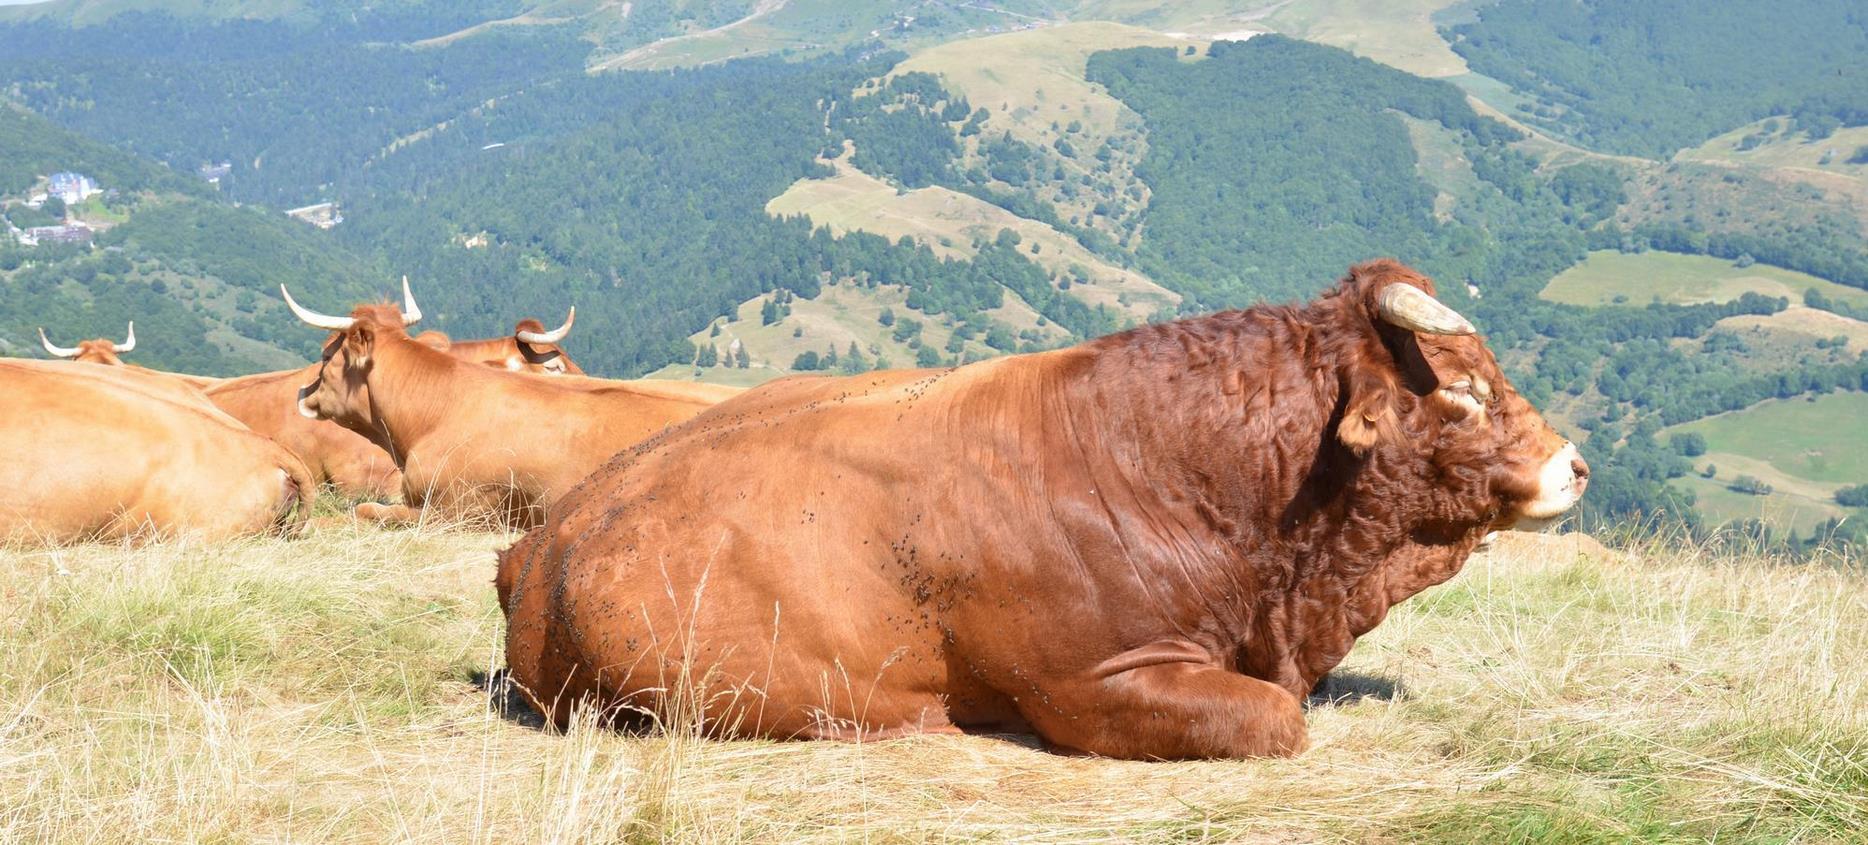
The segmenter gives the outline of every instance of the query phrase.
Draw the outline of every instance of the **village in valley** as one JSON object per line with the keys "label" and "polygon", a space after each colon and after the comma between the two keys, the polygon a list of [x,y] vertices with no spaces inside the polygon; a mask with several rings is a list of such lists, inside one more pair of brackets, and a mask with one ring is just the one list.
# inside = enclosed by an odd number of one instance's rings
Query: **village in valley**
{"label": "village in valley", "polygon": [[[134,200],[84,172],[60,171],[48,174],[20,196],[0,197],[0,220],[12,240],[24,247],[61,244],[89,246],[99,233],[106,231],[126,219]],[[330,229],[344,220],[337,202],[321,202],[285,211],[287,216],[321,229]],[[202,164],[195,175],[218,190],[232,169],[231,162]]]}
{"label": "village in valley", "polygon": [[22,246],[36,246],[42,244],[89,244],[97,231],[110,225],[101,215],[87,215],[87,203],[101,210],[104,204],[116,198],[117,191],[104,189],[97,181],[81,173],[64,171],[51,174],[21,202],[0,201],[0,216],[4,216],[9,234]]}

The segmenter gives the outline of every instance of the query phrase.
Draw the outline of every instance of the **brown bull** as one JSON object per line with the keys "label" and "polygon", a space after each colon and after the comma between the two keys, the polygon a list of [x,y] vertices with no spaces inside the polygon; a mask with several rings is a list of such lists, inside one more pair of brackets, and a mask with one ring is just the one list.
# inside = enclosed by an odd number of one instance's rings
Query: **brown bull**
{"label": "brown bull", "polygon": [[668,712],[671,690],[688,694],[712,732],[787,737],[869,738],[964,729],[1033,730],[1053,746],[1124,758],[1196,758],[1294,754],[1307,744],[1301,700],[1396,603],[1453,575],[1489,530],[1555,519],[1582,495],[1588,468],[1507,381],[1469,323],[1433,298],[1431,281],[1392,260],[1359,265],[1335,288],[1304,307],[1261,307],[1131,330],[1064,350],[1002,358],[950,370],[784,380],[751,391],[605,465],[502,556],[496,583],[508,620],[507,656],[512,679],[559,725],[579,701],[618,711]]}
{"label": "brown bull", "polygon": [[216,539],[275,530],[294,532],[303,522],[316,489],[303,465],[288,452],[219,411],[188,386],[127,368],[82,363],[0,360],[0,394],[8,398],[0,415],[0,542],[57,542],[180,534]]}
{"label": "brown bull", "polygon": [[305,416],[338,422],[387,450],[403,473],[404,508],[359,508],[359,516],[395,519],[413,519],[422,508],[436,507],[446,518],[485,519],[517,527],[537,524],[545,508],[617,452],[705,410],[728,391],[580,378],[540,379],[468,363],[407,335],[411,314],[388,305],[359,306],[349,317],[332,317],[304,310],[286,294],[287,303],[306,324],[336,332],[327,344],[316,376],[300,391],[299,409]]}

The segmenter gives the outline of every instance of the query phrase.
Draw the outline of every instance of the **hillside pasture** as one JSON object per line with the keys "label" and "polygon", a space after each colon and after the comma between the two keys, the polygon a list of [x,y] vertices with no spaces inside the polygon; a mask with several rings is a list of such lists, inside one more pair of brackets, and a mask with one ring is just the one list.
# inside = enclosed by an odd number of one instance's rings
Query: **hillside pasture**
{"label": "hillside pasture", "polygon": [[[912,368],[916,358],[916,349],[892,338],[892,328],[879,323],[883,309],[891,310],[897,320],[912,319],[922,323],[921,342],[940,351],[944,359],[953,356],[944,350],[955,329],[942,319],[906,308],[907,290],[904,286],[880,284],[870,287],[846,282],[824,287],[815,299],[794,298],[790,313],[772,325],[763,323],[761,310],[768,297],[755,298],[739,305],[731,319],[718,319],[719,335],[710,328],[691,334],[690,341],[698,345],[713,344],[723,358],[733,340],[739,340],[747,351],[750,367],[743,369],[722,366],[703,368],[686,365],[670,365],[649,375],[653,378],[692,380],[747,387],[795,372],[790,367],[800,353],[812,350],[821,356],[831,346],[842,356],[854,341],[872,368],[880,358],[894,368]],[[1036,329],[1050,341],[1060,340],[1065,334],[1054,324],[1039,326],[1040,316],[1009,290],[1004,305],[985,314],[1017,331]],[[982,358],[1000,354],[976,338],[965,342],[965,353]]]}
{"label": "hillside pasture", "polygon": [[[1807,538],[1825,521],[1850,515],[1849,511],[1835,504],[1832,497],[1833,489],[1778,472],[1768,464],[1727,453],[1710,453],[1695,460],[1696,467],[1715,465],[1719,472],[1718,478],[1706,479],[1696,473],[1668,482],[1674,487],[1691,492],[1695,497],[1694,506],[1712,527],[1747,520],[1762,521],[1781,536],[1783,532],[1794,532],[1798,537]],[[1773,485],[1773,492],[1762,496],[1736,491],[1730,485],[1738,475],[1750,475]]]}
{"label": "hillside pasture", "polygon": [[1783,311],[1770,315],[1740,315],[1720,320],[1715,326],[1738,333],[1741,338],[1747,338],[1753,331],[1797,338],[1807,342],[1842,337],[1847,343],[1841,351],[1850,357],[1868,350],[1868,323],[1832,313],[1799,305],[1793,305]]}
{"label": "hillside pasture", "polygon": [[1434,14],[1456,4],[1459,0],[1298,0],[1278,5],[1264,20],[1267,25],[1292,36],[1343,49],[1417,75],[1432,78],[1455,76],[1469,72],[1467,65],[1442,39],[1433,20]]}
{"label": "hillside pasture", "polygon": [[992,113],[988,127],[1011,131],[1022,140],[1043,143],[1052,122],[1081,121],[1090,137],[1099,139],[1113,133],[1135,115],[1102,88],[1084,79],[1089,55],[1098,51],[1139,47],[1196,48],[1196,55],[1205,52],[1208,41],[1172,36],[1133,26],[1107,22],[1087,22],[957,40],[924,49],[894,68],[889,76],[915,72],[929,73],[942,78],[943,86]]}
{"label": "hillside pasture", "polygon": [[1819,397],[1767,401],[1743,410],[1715,416],[1665,429],[1665,433],[1694,432],[1705,435],[1709,453],[1727,453],[1762,461],[1786,476],[1840,486],[1868,482],[1868,419],[1868,393],[1843,391]]}
{"label": "hillside pasture", "polygon": [[1805,291],[1813,287],[1832,298],[1868,307],[1868,291],[1847,287],[1804,273],[1761,264],[1740,268],[1730,261],[1713,257],[1653,251],[1632,253],[1604,250],[1590,252],[1585,260],[1553,278],[1539,294],[1545,299],[1573,305],[1596,306],[1616,304],[1641,306],[1655,300],[1675,304],[1731,301],[1748,292],[1789,299],[1793,303],[1801,303]]}
{"label": "hillside pasture", "polygon": [[1309,712],[1313,747],[1296,760],[1154,763],[1057,756],[1021,736],[931,737],[865,744],[703,740],[679,717],[647,736],[609,732],[581,719],[562,736],[492,711],[482,684],[501,663],[502,620],[490,586],[494,551],[511,537],[421,529],[396,533],[338,523],[305,540],[0,551],[0,652],[0,839],[9,841],[806,842],[899,841],[1149,842],[1849,841],[1868,825],[1868,664],[1868,584],[1858,570],[1802,566],[1660,546],[1629,558],[1574,539],[1509,536],[1452,582],[1403,605],[1356,649]]}
{"label": "hillside pasture", "polygon": [[1842,127],[1825,139],[1812,141],[1806,133],[1791,130],[1789,118],[1779,117],[1753,122],[1710,139],[1699,146],[1681,150],[1673,156],[1675,160],[1741,164],[1763,167],[1817,169],[1868,179],[1868,163],[1849,163],[1857,149],[1868,147],[1868,127]]}
{"label": "hillside pasture", "polygon": [[1056,279],[1078,265],[1088,272],[1090,283],[1073,285],[1068,293],[1091,307],[1103,305],[1138,322],[1162,309],[1179,303],[1180,297],[1137,272],[1110,265],[1070,237],[1041,222],[1024,218],[975,197],[937,186],[902,191],[849,165],[847,156],[836,161],[837,175],[826,179],[801,179],[766,205],[766,213],[776,216],[802,215],[840,235],[857,229],[896,240],[909,236],[943,257],[967,258],[975,254],[974,240],[991,240],[1003,229],[1011,229],[1022,237],[1020,248],[1030,260],[1045,268]]}
{"label": "hillside pasture", "polygon": [[[1089,55],[1105,50],[1144,47],[1172,48],[1190,60],[1203,56],[1211,42],[1185,33],[1174,36],[1113,22],[1086,22],[948,41],[920,51],[893,69],[890,76],[919,71],[937,76],[945,89],[964,97],[974,108],[988,111],[981,135],[966,139],[969,162],[979,164],[979,139],[1009,133],[1089,188],[1069,195],[1053,184],[1043,186],[1037,195],[1055,205],[1063,216],[1121,237],[1138,210],[1148,205],[1148,187],[1133,171],[1148,149],[1142,120],[1133,110],[1085,77]],[[1096,157],[1107,145],[1107,164]],[[1099,203],[1109,215],[1095,214]]]}
{"label": "hillside pasture", "polygon": [[[1773,400],[1746,409],[1664,429],[1662,440],[1676,433],[1695,432],[1707,438],[1708,454],[1692,459],[1697,470],[1711,463],[1718,471],[1714,480],[1691,476],[1670,482],[1697,495],[1696,505],[1714,524],[1741,519],[1761,519],[1781,529],[1792,529],[1805,537],[1822,520],[1850,515],[1850,511],[1835,504],[1834,493],[1839,487],[1868,483],[1868,451],[1861,447],[1868,442],[1868,393],[1840,392],[1821,397]],[[1771,495],[1757,496],[1732,490],[1728,487],[1740,474],[1758,478],[1775,488]]]}

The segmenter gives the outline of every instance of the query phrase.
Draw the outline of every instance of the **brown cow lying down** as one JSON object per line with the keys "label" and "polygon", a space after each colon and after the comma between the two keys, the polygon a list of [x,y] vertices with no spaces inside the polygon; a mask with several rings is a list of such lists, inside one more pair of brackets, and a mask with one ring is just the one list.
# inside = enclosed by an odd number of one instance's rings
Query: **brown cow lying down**
{"label": "brown cow lying down", "polygon": [[0,395],[6,396],[9,410],[0,417],[0,542],[56,542],[185,534],[209,540],[276,530],[295,532],[307,516],[315,488],[304,466],[288,452],[219,411],[195,390],[170,379],[125,368],[86,363],[0,360]]}
{"label": "brown cow lying down", "polygon": [[359,507],[359,517],[410,520],[432,506],[445,519],[487,520],[527,528],[540,522],[544,509],[613,455],[670,426],[688,420],[719,400],[722,388],[702,390],[568,376],[545,378],[469,363],[408,336],[406,327],[420,316],[410,299],[404,311],[390,305],[361,305],[348,318],[323,315],[303,309],[286,294],[288,305],[309,325],[334,331],[314,380],[301,389],[298,407],[305,416],[335,421],[386,449],[403,473],[404,507]]}
{"label": "brown cow lying down", "polygon": [[781,737],[873,738],[970,728],[1034,731],[1054,746],[1123,758],[1196,758],[1294,754],[1307,744],[1300,700],[1394,604],[1453,575],[1488,530],[1552,520],[1579,500],[1588,471],[1576,453],[1509,384],[1469,323],[1434,299],[1430,280],[1391,260],[1359,265],[1335,288],[1304,307],[1260,307],[1132,330],[1059,351],[1008,357],[949,370],[785,380],[745,393],[604,467],[556,505],[549,520],[502,554],[496,585],[507,616],[510,678],[561,726],[576,702],[664,713],[682,679],[710,679],[700,703],[711,731]]}
{"label": "brown cow lying down", "polygon": [[[388,451],[361,435],[330,421],[308,418],[300,413],[297,398],[302,387],[318,379],[321,363],[299,369],[256,374],[223,381],[205,390],[210,400],[258,432],[273,438],[301,458],[319,482],[331,484],[340,494],[352,499],[389,500],[402,494],[403,479]],[[545,332],[535,319],[522,320],[512,337],[484,340],[452,341],[439,332],[426,332],[415,339],[461,360],[541,374],[582,371],[556,344],[570,332],[572,319],[555,331]],[[420,315],[404,278],[404,309]]]}

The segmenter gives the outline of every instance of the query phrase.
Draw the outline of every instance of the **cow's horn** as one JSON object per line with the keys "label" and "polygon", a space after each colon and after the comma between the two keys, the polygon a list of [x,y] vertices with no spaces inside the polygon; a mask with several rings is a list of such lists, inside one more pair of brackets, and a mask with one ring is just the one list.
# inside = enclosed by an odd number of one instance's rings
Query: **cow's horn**
{"label": "cow's horn", "polygon": [[346,331],[357,322],[354,317],[339,317],[315,313],[297,304],[282,283],[280,289],[286,303],[295,315],[303,322],[313,327],[333,331]]}
{"label": "cow's horn", "polygon": [[128,327],[128,332],[126,340],[120,344],[113,344],[113,351],[119,353],[127,353],[132,351],[135,347],[136,343],[134,331],[134,322],[129,320]]}
{"label": "cow's horn", "polygon": [[1421,289],[1405,283],[1392,283],[1382,290],[1377,303],[1378,312],[1384,321],[1417,332],[1441,335],[1466,335],[1475,333],[1476,329],[1468,320]]}
{"label": "cow's horn", "polygon": [[413,325],[421,320],[423,315],[413,296],[408,282],[408,278],[405,274],[402,278],[404,300],[402,312],[404,327]]}
{"label": "cow's horn", "polygon": [[75,358],[82,351],[77,348],[68,348],[56,346],[49,341],[42,327],[38,331],[43,345],[48,353],[60,358]]}
{"label": "cow's horn", "polygon": [[568,335],[572,328],[575,320],[575,307],[571,306],[566,321],[558,328],[548,332],[519,331],[515,333],[515,337],[522,342],[538,345],[559,343]]}

